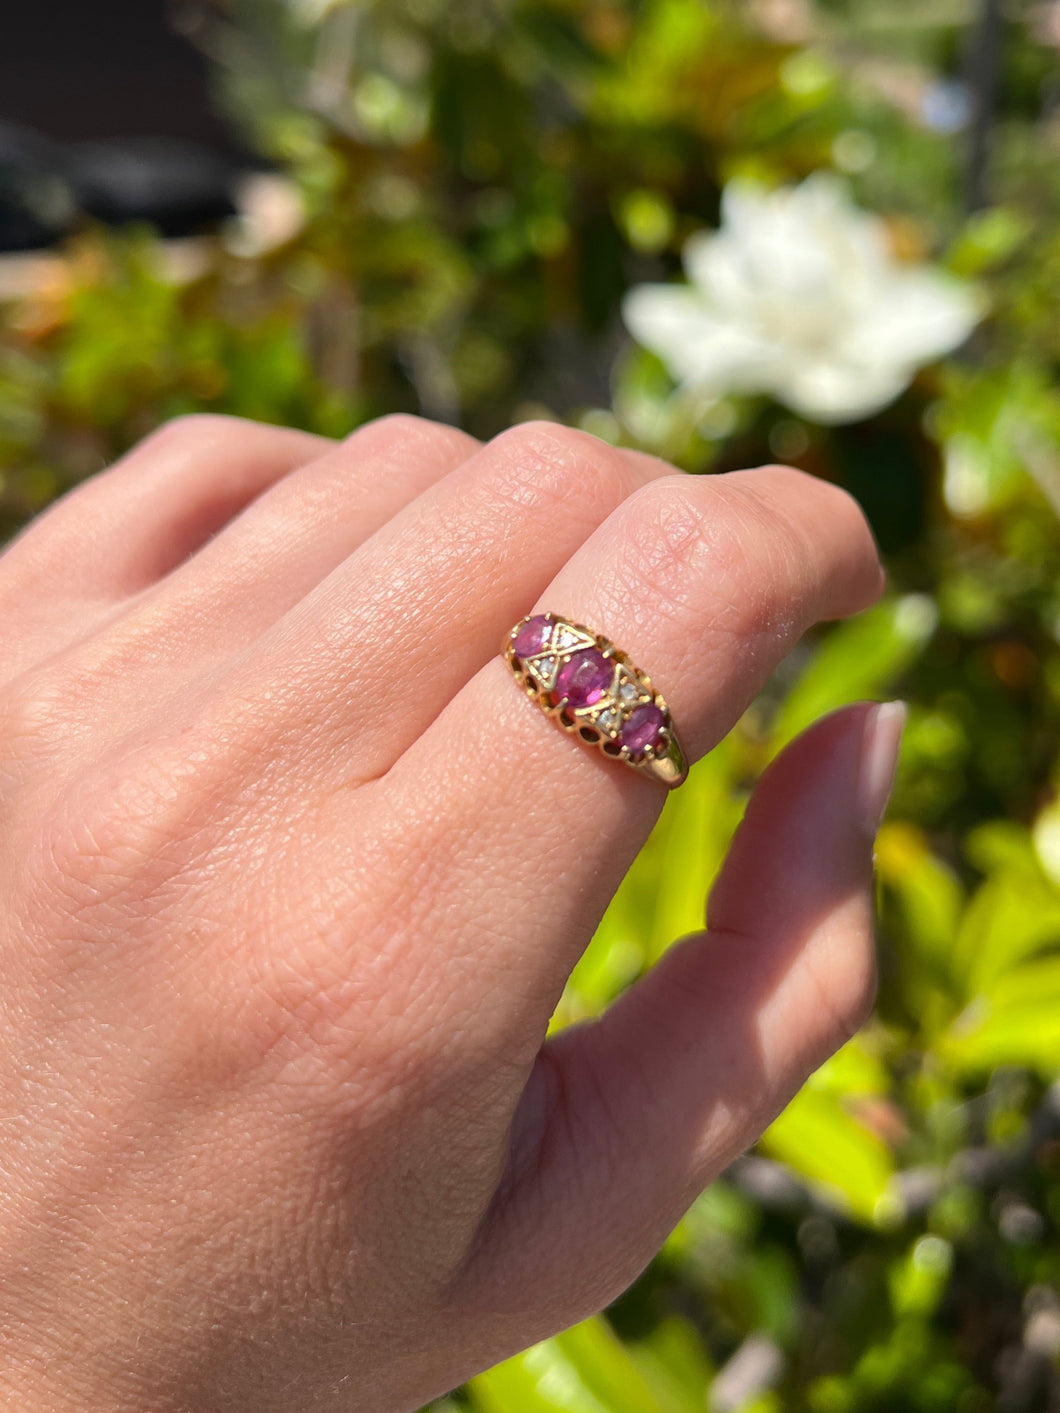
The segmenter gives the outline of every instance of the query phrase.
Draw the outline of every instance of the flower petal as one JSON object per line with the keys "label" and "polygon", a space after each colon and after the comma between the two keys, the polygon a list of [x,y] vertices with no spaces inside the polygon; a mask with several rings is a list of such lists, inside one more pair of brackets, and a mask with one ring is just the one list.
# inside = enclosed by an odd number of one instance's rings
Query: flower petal
{"label": "flower petal", "polygon": [[872,294],[891,262],[882,221],[856,208],[845,184],[829,172],[817,172],[796,187],[767,192],[756,183],[738,178],[728,184],[722,198],[723,225],[720,233],[700,233],[689,238],[684,251],[685,267],[691,281],[728,310],[749,299],[813,300],[838,306],[856,305]]}
{"label": "flower petal", "polygon": [[973,288],[939,271],[928,269],[910,269],[895,271],[879,290],[871,309],[865,311],[865,317],[847,331],[842,350],[847,357],[859,362],[925,363],[953,350],[965,341],[984,313],[980,299]]}
{"label": "flower petal", "polygon": [[881,410],[895,400],[910,382],[913,370],[909,365],[898,367],[893,364],[861,365],[825,358],[810,362],[792,362],[770,390],[777,399],[807,419],[820,424],[835,425],[862,420]]}
{"label": "flower petal", "polygon": [[749,373],[756,376],[763,363],[771,361],[773,350],[750,330],[717,318],[696,291],[683,286],[645,284],[629,290],[622,303],[623,320],[636,341],[657,355],[679,382],[715,386],[720,390],[736,387]]}
{"label": "flower petal", "polygon": [[677,379],[715,391],[766,392],[817,422],[843,422],[867,417],[893,400],[910,381],[917,366],[959,346],[983,314],[974,289],[933,268],[901,266],[891,254],[883,221],[853,205],[847,184],[833,174],[818,171],[797,187],[769,190],[752,181],[733,180],[722,194],[722,229],[691,236],[682,254],[690,286],[642,286],[629,292],[624,305],[625,322],[635,337],[662,358]]}

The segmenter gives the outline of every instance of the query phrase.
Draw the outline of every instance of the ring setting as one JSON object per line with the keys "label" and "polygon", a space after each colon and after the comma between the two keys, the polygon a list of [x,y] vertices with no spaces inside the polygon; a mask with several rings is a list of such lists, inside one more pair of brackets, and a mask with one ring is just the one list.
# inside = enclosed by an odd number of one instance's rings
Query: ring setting
{"label": "ring setting", "polygon": [[550,612],[526,617],[513,627],[506,639],[503,653],[519,685],[563,730],[671,788],[683,783],[689,770],[666,704],[649,679],[609,640],[588,628]]}

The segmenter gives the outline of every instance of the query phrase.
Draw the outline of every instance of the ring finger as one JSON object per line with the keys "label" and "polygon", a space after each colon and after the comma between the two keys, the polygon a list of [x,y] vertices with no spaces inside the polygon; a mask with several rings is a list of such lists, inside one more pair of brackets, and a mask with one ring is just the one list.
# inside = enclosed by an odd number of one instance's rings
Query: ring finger
{"label": "ring finger", "polygon": [[[386,804],[397,821],[382,847],[396,852],[405,903],[426,895],[417,883],[424,859],[432,860],[430,911],[439,918],[458,917],[462,926],[448,944],[471,961],[468,987],[491,986],[503,972],[511,1006],[543,1028],[572,966],[657,817],[665,793],[655,782],[560,733],[519,691],[499,656],[483,668],[388,775]],[[563,568],[536,605],[588,625],[615,641],[664,693],[690,760],[700,757],[727,732],[804,630],[816,621],[856,613],[876,598],[884,581],[872,535],[854,501],[833,486],[785,468],[768,467],[714,478],[668,477],[646,486],[623,503]],[[504,1030],[516,1019],[493,1001],[478,1011]],[[454,988],[452,1004],[464,1012],[483,999]],[[449,854],[451,868],[439,875],[437,851]],[[489,895],[496,879],[503,879],[504,899]]]}

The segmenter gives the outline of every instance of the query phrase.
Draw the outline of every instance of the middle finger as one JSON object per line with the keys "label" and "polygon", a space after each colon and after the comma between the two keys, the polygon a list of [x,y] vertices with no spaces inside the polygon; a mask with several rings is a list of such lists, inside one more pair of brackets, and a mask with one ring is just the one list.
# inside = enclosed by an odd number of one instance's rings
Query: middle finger
{"label": "middle finger", "polygon": [[288,766],[309,789],[335,779],[346,785],[375,777],[388,769],[496,648],[498,615],[517,615],[517,607],[536,595],[569,557],[629,494],[673,469],[652,457],[620,451],[590,435],[545,423],[525,424],[499,436],[411,503],[311,591],[246,653],[227,681],[237,698],[248,696],[270,702],[268,729],[287,742],[298,725],[301,750]]}

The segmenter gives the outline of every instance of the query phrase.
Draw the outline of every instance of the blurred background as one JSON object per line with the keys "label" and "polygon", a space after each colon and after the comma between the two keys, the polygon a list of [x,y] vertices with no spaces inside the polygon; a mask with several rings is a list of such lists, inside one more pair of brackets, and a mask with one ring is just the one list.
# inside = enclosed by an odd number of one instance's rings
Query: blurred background
{"label": "blurred background", "polygon": [[1060,3],[1041,0],[187,0],[36,0],[0,20],[0,535],[6,535],[163,420],[193,410],[221,411],[343,435],[365,419],[400,408],[459,424],[483,437],[526,417],[558,418],[704,474],[780,459],[847,486],[864,505],[887,557],[891,587],[881,607],[806,641],[739,725],[675,795],[570,983],[556,1026],[596,1013],[701,917],[701,904],[755,777],[782,743],[820,713],[861,696],[905,696],[912,708],[893,808],[878,843],[882,983],[875,1017],[807,1086],[752,1152],[702,1195],[643,1278],[604,1315],[524,1353],[434,1406],[437,1413],[1045,1413],[1060,1409],[1060,811]]}

